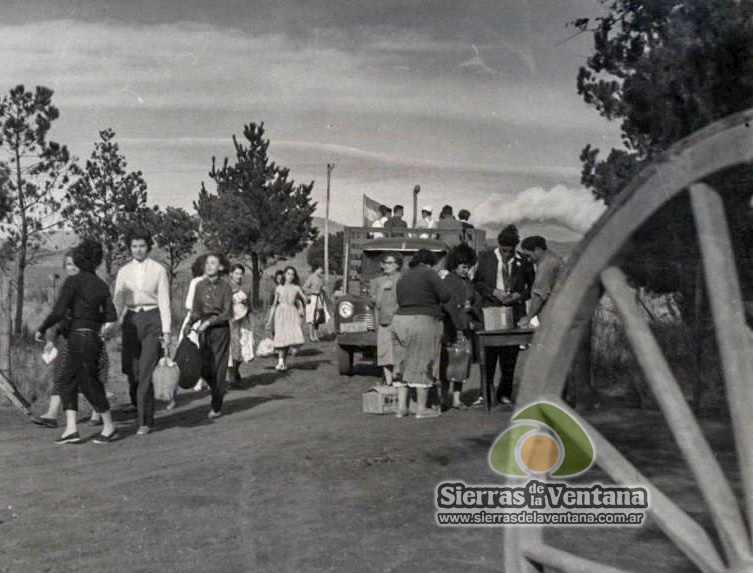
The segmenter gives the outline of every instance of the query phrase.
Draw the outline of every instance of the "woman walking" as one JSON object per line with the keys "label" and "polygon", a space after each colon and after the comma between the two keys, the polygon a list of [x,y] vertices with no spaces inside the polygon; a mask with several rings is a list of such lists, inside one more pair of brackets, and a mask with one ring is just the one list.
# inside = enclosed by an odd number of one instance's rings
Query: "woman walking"
{"label": "woman walking", "polygon": [[[70,317],[65,317],[53,330],[52,339],[48,339],[44,350],[45,354],[51,353],[54,347],[58,353],[52,363],[53,373],[53,381],[50,399],[47,411],[34,421],[40,425],[55,429],[58,425],[57,420],[62,404],[59,389],[59,384],[68,355],[68,340],[70,324]],[[103,346],[100,358],[99,376],[105,386],[109,375],[109,357],[105,347]],[[71,250],[66,253],[64,260],[64,270],[69,277],[78,274],[79,268],[74,264]],[[88,424],[95,426],[103,424],[99,415],[94,409]]]}
{"label": "woman walking", "polygon": [[[460,399],[462,387],[468,376],[472,357],[472,347],[473,331],[482,325],[482,320],[478,313],[478,297],[469,276],[470,271],[477,259],[475,251],[464,242],[451,249],[447,256],[445,265],[448,273],[443,281],[451,295],[450,300],[442,306],[446,312],[444,334],[445,342],[442,349],[441,374],[444,403],[455,409],[466,409]],[[452,399],[448,396],[452,384]]]}
{"label": "woman walking", "polygon": [[[205,276],[205,265],[208,254],[204,254],[197,257],[191,266],[192,278],[189,284],[184,305],[184,307],[187,312],[180,331],[179,335],[178,344],[182,341],[185,332],[187,332],[186,326],[189,324],[195,295],[196,286]],[[198,392],[209,385],[203,378],[199,378],[192,390]],[[172,409],[175,405],[174,401],[167,404],[167,409]]]}
{"label": "woman walking", "polygon": [[429,390],[438,378],[443,327],[443,313],[441,305],[449,301],[452,296],[432,267],[437,263],[434,254],[423,248],[415,254],[409,264],[409,270],[404,273],[396,285],[398,308],[392,320],[392,333],[395,355],[395,370],[402,375],[401,381],[394,381],[393,385],[398,386],[398,418],[408,415],[408,398],[409,388],[416,388],[418,408],[416,418],[428,418],[438,416],[440,410],[430,408],[428,404]]}
{"label": "woman walking", "polygon": [[289,353],[304,343],[300,314],[297,303],[307,304],[308,300],[300,286],[296,269],[290,266],[285,269],[284,283],[276,287],[274,303],[270,309],[267,325],[269,329],[274,323],[274,346],[278,353],[278,363],[274,369],[280,371],[287,370],[286,358]]}
{"label": "woman walking", "polygon": [[[195,325],[201,341],[202,376],[208,383],[212,393],[211,408],[207,418],[212,419],[220,417],[225,394],[230,344],[230,334],[229,323],[232,316],[232,289],[221,277],[226,274],[229,263],[224,255],[211,253],[206,256],[204,278],[197,283],[189,324]],[[187,326],[187,330],[193,327]]]}
{"label": "woman walking", "polygon": [[280,269],[275,272],[274,277],[274,285],[275,285],[270,294],[269,301],[270,308],[274,303],[276,292],[277,287],[285,283],[285,271]]}
{"label": "woman walking", "polygon": [[104,324],[112,325],[118,319],[108,286],[94,273],[104,257],[100,243],[85,239],[72,252],[73,263],[79,268],[79,272],[67,278],[61,289],[53,310],[40,327],[35,338],[42,342],[46,331],[71,315],[67,359],[58,382],[61,399],[66,416],[66,429],[55,444],[72,444],[81,442],[77,427],[78,393],[79,389],[102,417],[103,431],[94,439],[94,443],[105,444],[117,440],[117,431],[114,425],[107,397],[99,374],[100,358],[103,347],[102,333]]}
{"label": "woman walking", "polygon": [[312,268],[312,273],[305,282],[303,288],[304,293],[309,297],[309,301],[306,306],[305,311],[305,318],[309,331],[309,340],[314,343],[319,341],[317,330],[319,324],[324,324],[329,318],[329,313],[326,304],[324,284],[324,270],[321,265],[317,265]]}
{"label": "woman walking", "polygon": [[243,289],[243,278],[245,274],[245,266],[237,262],[232,267],[228,283],[232,289],[233,317],[230,323],[230,331],[231,337],[229,370],[231,386],[238,386],[241,381],[239,370],[240,364],[253,360],[253,331],[250,323],[249,308],[249,296]]}

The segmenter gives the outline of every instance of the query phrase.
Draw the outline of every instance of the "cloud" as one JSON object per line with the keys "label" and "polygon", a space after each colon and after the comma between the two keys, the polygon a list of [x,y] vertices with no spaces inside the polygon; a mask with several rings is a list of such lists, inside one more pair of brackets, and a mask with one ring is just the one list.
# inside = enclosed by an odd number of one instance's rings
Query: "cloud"
{"label": "cloud", "polygon": [[585,233],[607,208],[603,202],[594,199],[590,192],[584,189],[574,189],[558,185],[549,190],[538,187],[530,188],[514,196],[504,195],[491,196],[475,208],[479,216],[479,225],[513,223],[523,221],[548,222],[556,222],[580,233]]}
{"label": "cloud", "polygon": [[[297,112],[316,110],[452,118],[487,122],[491,119],[519,124],[558,125],[562,129],[592,125],[597,117],[580,102],[571,85],[554,82],[545,89],[540,89],[547,80],[542,74],[533,79],[525,66],[506,66],[504,81],[491,72],[485,58],[475,57],[475,69],[487,73],[461,74],[456,72],[467,67],[470,44],[454,40],[441,41],[420,31],[386,26],[365,29],[359,41],[348,34],[324,29],[308,38],[292,38],[272,28],[267,33],[249,33],[204,23],[182,22],[147,25],[57,20],[0,27],[0,76],[9,84],[47,85],[56,90],[56,103],[70,107],[122,107],[136,109],[169,109],[178,108],[245,112],[263,106]],[[518,78],[511,70],[523,67],[523,74]]]}

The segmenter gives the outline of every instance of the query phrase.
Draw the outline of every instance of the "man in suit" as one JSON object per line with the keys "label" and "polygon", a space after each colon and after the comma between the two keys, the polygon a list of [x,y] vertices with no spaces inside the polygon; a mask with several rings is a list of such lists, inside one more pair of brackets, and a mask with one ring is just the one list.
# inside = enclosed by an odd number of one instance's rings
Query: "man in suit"
{"label": "man in suit", "polygon": [[[514,325],[526,315],[526,302],[530,297],[535,275],[533,265],[515,252],[520,238],[517,229],[514,225],[508,225],[498,234],[498,248],[485,250],[479,256],[477,269],[473,281],[481,299],[481,307],[500,306],[512,307]],[[513,381],[519,348],[515,347],[488,348],[486,370],[486,384],[493,384],[497,361],[500,361],[501,378],[496,394],[497,402],[506,405],[512,404]]]}

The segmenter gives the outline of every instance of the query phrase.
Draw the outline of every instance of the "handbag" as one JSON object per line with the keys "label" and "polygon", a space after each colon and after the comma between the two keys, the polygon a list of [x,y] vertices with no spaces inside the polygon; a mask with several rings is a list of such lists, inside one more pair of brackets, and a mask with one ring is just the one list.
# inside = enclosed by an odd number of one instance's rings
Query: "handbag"
{"label": "handbag", "polygon": [[325,323],[326,319],[325,318],[324,308],[317,308],[315,312],[314,319],[314,325],[317,326]]}
{"label": "handbag", "polygon": [[262,339],[257,347],[257,355],[261,357],[266,357],[274,355],[274,344],[272,338],[267,337]]}
{"label": "handbag", "polygon": [[181,388],[188,389],[192,388],[197,382],[201,376],[202,360],[200,350],[197,344],[187,335],[180,343],[177,349],[174,357],[174,361],[178,368],[180,373],[178,383]]}
{"label": "handbag", "polygon": [[443,379],[449,382],[462,382],[468,379],[470,372],[472,353],[471,343],[468,337],[463,333],[459,331],[454,342],[445,344],[444,350],[445,360],[443,361],[445,365],[445,371]]}
{"label": "handbag", "polygon": [[174,400],[178,385],[181,373],[176,363],[171,360],[168,356],[164,356],[159,361],[153,372],[152,379],[155,399],[161,401],[170,402]]}

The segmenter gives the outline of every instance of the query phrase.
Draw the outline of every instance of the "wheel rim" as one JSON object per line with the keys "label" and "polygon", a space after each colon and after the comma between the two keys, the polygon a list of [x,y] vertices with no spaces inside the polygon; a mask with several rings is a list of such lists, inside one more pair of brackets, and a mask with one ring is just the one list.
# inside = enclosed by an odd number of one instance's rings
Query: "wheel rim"
{"label": "wheel rim", "polygon": [[[753,571],[753,555],[750,532],[742,511],[652,333],[640,314],[622,271],[610,265],[630,236],[668,201],[689,187],[708,292],[717,293],[710,299],[743,486],[745,513],[753,516],[753,418],[748,414],[753,408],[753,362],[750,358],[753,345],[745,316],[724,208],[719,193],[699,181],[721,170],[753,161],[753,109],[713,124],[675,145],[664,157],[647,168],[626,187],[576,249],[546,309],[546,316],[532,343],[533,350],[524,370],[518,398],[521,405],[547,399],[572,415],[590,435],[599,454],[596,463],[616,482],[647,487],[652,503],[648,514],[687,557],[702,571]],[[569,370],[584,332],[599,301],[602,286],[613,299],[631,345],[669,427],[701,491],[722,547],[721,555],[706,531],[637,470],[611,443],[560,399]],[[505,570],[511,573],[540,571],[539,565],[565,571],[620,571],[615,568],[546,545],[541,528],[505,529]]]}

